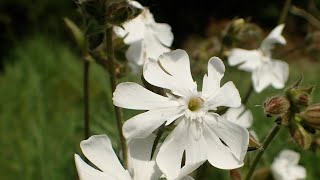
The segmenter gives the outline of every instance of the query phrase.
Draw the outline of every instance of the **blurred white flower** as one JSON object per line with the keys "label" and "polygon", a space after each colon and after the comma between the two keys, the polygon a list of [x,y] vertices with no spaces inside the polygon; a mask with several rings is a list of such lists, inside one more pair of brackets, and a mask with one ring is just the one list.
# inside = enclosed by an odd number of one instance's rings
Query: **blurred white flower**
{"label": "blurred white flower", "polygon": [[[150,91],[138,84],[128,82],[119,84],[115,90],[113,100],[115,105],[124,108],[148,111],[133,117],[124,123],[123,130],[124,136],[129,140],[136,138],[145,138],[165,122],[168,125],[174,122],[177,126],[165,140],[160,148],[159,152],[156,159],[158,166],[168,179],[174,179],[185,176],[200,166],[204,161],[208,160],[213,166],[223,169],[234,169],[242,166],[244,157],[247,150],[249,139],[248,131],[244,128],[230,121],[226,121],[217,114],[211,111],[221,106],[232,107],[239,107],[241,103],[239,92],[232,82],[228,82],[220,88],[220,81],[224,75],[225,67],[222,61],[216,57],[212,57],[208,63],[208,75],[204,76],[203,81],[202,92],[197,90],[197,84],[193,80],[190,70],[190,64],[188,54],[182,50],[176,50],[171,52],[161,55],[158,60],[149,59],[145,64],[143,70],[143,74],[146,81],[155,86],[167,89],[168,91],[167,96],[161,96]],[[182,157],[185,152],[185,165],[181,168]]]}
{"label": "blurred white flower", "polygon": [[[155,162],[155,160],[151,158],[151,152],[155,137],[157,137],[153,134],[144,139],[136,139],[128,143],[129,152],[128,166],[128,170],[125,170],[122,166],[112,148],[111,140],[105,135],[95,135],[86,140],[83,140],[80,144],[83,153],[99,170],[92,167],[87,164],[81,159],[79,155],[75,154],[75,161],[78,173],[80,180],[158,180],[162,174]],[[194,180],[189,176],[183,178],[180,180]]]}
{"label": "blurred white flower", "polygon": [[239,65],[238,68],[245,71],[252,72],[252,76],[253,86],[256,92],[261,92],[270,85],[277,89],[284,88],[286,82],[288,78],[289,70],[288,64],[284,61],[273,59],[271,55],[271,51],[276,43],[279,43],[283,45],[286,44],[286,40],[284,38],[281,34],[285,25],[281,24],[271,31],[271,32],[263,41],[259,49],[253,50],[248,50],[237,48],[231,50],[228,59],[229,65],[234,66]]}
{"label": "blurred white flower", "polygon": [[253,122],[253,118],[252,114],[250,110],[246,110],[244,105],[239,106],[241,107],[234,108],[230,108],[226,111],[227,112],[220,117],[222,117],[227,120],[231,121],[247,129],[251,127]]}
{"label": "blurred white flower", "polygon": [[136,1],[130,1],[135,7],[143,9],[142,13],[134,19],[123,24],[123,28],[121,27],[114,27],[115,33],[120,37],[124,37],[124,42],[129,45],[129,47],[126,53],[126,57],[128,60],[131,67],[134,72],[139,72],[145,61],[149,58],[157,59],[162,53],[170,51],[169,47],[172,45],[173,39],[173,34],[169,25],[164,23],[156,23],[154,18],[152,14],[149,9],[144,7]]}
{"label": "blurred white flower", "polygon": [[275,158],[271,166],[271,170],[273,175],[276,180],[298,180],[305,179],[306,177],[306,171],[304,167],[299,165],[298,164],[300,157],[299,153],[296,152],[291,150],[282,150],[279,156]]}

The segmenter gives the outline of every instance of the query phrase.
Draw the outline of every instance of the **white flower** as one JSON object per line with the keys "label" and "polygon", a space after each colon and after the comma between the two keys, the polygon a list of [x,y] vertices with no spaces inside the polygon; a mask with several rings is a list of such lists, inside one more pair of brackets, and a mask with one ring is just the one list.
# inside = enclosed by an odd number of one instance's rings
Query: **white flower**
{"label": "white flower", "polygon": [[245,110],[245,106],[243,105],[239,106],[241,107],[235,108],[230,108],[220,117],[222,117],[227,120],[231,121],[247,129],[251,127],[253,122],[253,118],[252,114],[250,110]]}
{"label": "white flower", "polygon": [[130,1],[130,3],[139,8],[143,9],[142,13],[131,21],[127,22],[123,25],[123,28],[119,27],[115,27],[114,30],[117,35],[124,38],[124,42],[129,45],[129,47],[126,53],[126,58],[128,59],[129,63],[133,70],[137,72],[147,59],[150,58],[157,59],[162,53],[170,51],[169,47],[172,45],[173,39],[173,33],[171,32],[171,28],[168,24],[160,23],[156,23],[154,18],[148,8],[141,7],[143,6],[135,1]]}
{"label": "white flower", "polygon": [[271,170],[273,175],[276,180],[298,180],[305,179],[306,177],[306,171],[304,167],[299,165],[298,164],[300,157],[299,153],[296,152],[291,150],[282,150],[280,154],[273,162],[271,166]]}
{"label": "white flower", "polygon": [[271,51],[276,43],[284,44],[287,42],[281,34],[284,27],[284,25],[282,24],[273,29],[269,35],[264,39],[259,49],[253,50],[247,50],[238,48],[232,49],[229,55],[228,61],[231,66],[239,65],[238,68],[245,71],[252,72],[252,79],[254,88],[256,92],[260,92],[270,85],[277,89],[284,88],[286,82],[288,78],[289,70],[287,63],[276,59],[272,59],[271,55]]}
{"label": "white flower", "polygon": [[[152,134],[144,139],[136,139],[132,141],[128,144],[129,150],[129,170],[125,170],[120,163],[114,151],[113,151],[111,142],[107,135],[96,135],[92,136],[88,139],[81,142],[80,146],[84,155],[97,167],[101,170],[98,170],[92,167],[87,164],[81,159],[79,155],[75,154],[75,161],[78,173],[80,180],[158,180],[162,174],[157,165],[156,164],[154,159],[150,160],[151,158],[151,152],[155,136],[156,135]],[[190,176],[186,176],[180,180],[194,180]]]}
{"label": "white flower", "polygon": [[[115,105],[124,108],[148,111],[138,115],[126,121],[123,127],[124,136],[128,139],[141,138],[145,138],[165,122],[168,125],[174,122],[177,126],[165,140],[160,149],[156,159],[158,166],[168,179],[171,180],[182,177],[196,169],[207,159],[213,166],[223,169],[234,169],[242,166],[244,157],[246,153],[249,139],[248,131],[244,128],[229,121],[224,120],[217,114],[211,111],[221,106],[232,107],[239,107],[241,104],[240,94],[232,82],[228,82],[220,88],[220,81],[224,75],[225,67],[222,61],[216,57],[211,58],[208,63],[208,75],[204,76],[203,81],[202,92],[197,90],[197,84],[193,80],[191,75],[189,58],[186,52],[182,50],[176,50],[160,56],[158,61],[150,59],[145,63],[143,70],[143,74],[146,81],[155,86],[167,89],[168,91],[167,96],[162,96],[154,93],[135,83],[128,82],[119,84],[115,90],[113,100]],[[185,165],[181,167],[182,156],[185,152]]]}

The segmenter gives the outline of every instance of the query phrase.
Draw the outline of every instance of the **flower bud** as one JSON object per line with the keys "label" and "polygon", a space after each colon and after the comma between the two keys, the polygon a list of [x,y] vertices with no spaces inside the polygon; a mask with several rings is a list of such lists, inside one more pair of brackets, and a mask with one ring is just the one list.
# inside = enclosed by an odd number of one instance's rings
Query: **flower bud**
{"label": "flower bud", "polygon": [[310,95],[313,89],[313,87],[307,88],[301,88],[298,87],[294,88],[290,88],[287,92],[287,94],[291,101],[296,107],[300,108],[304,108],[308,106],[311,100],[311,99]]}
{"label": "flower bud", "polygon": [[292,137],[299,146],[304,149],[307,150],[310,146],[312,142],[312,138],[310,134],[303,128],[303,126],[298,123],[291,123],[289,129]]}
{"label": "flower bud", "polygon": [[300,113],[300,115],[304,121],[310,125],[315,126],[320,126],[320,103],[316,104],[314,104],[306,108],[306,110]]}
{"label": "flower bud", "polygon": [[275,96],[265,101],[263,105],[264,107],[264,111],[267,116],[280,116],[284,114],[288,111],[290,107],[290,103],[285,97],[281,96]]}

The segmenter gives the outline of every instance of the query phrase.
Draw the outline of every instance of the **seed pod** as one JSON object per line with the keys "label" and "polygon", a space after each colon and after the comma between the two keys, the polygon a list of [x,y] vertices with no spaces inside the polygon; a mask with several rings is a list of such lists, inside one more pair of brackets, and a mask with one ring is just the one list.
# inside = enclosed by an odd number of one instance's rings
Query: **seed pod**
{"label": "seed pod", "polygon": [[291,123],[289,129],[292,137],[298,145],[302,148],[306,150],[309,149],[310,146],[312,142],[312,137],[303,127],[303,126],[297,123]]}
{"label": "seed pod", "polygon": [[276,96],[269,99],[264,102],[264,111],[267,116],[273,116],[277,117],[282,115],[286,113],[289,109],[290,107],[290,103],[285,97],[281,96]]}

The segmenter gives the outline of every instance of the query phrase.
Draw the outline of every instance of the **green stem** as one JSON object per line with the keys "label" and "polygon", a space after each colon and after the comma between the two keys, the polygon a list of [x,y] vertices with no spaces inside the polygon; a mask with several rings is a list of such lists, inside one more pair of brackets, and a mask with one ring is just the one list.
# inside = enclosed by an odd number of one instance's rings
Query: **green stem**
{"label": "green stem", "polygon": [[285,4],[282,10],[281,15],[278,21],[278,24],[282,24],[285,23],[287,16],[291,5],[291,1],[293,0],[286,0],[285,3]]}
{"label": "green stem", "polygon": [[262,148],[258,153],[254,159],[252,164],[245,179],[246,180],[251,180],[253,174],[256,168],[256,167],[261,159],[262,156],[269,145],[279,131],[280,130],[280,126],[278,125],[274,125],[274,127],[272,128],[267,136],[263,142],[262,147]]}
{"label": "green stem", "polygon": [[254,89],[253,86],[252,82],[251,82],[248,90],[247,91],[245,96],[242,100],[242,104],[244,104],[245,105],[249,99],[251,95],[252,94]]}
{"label": "green stem", "polygon": [[[106,43],[107,57],[109,64],[109,74],[111,86],[111,91],[114,92],[116,88],[116,75],[114,65],[114,54],[112,38],[112,34],[113,32],[112,27],[110,27],[106,29],[105,37],[106,35]],[[124,163],[124,166],[127,167],[128,159],[128,151],[126,141],[122,133],[123,120],[122,119],[122,112],[120,107],[114,106],[115,113],[116,117],[118,131],[120,140],[120,144],[122,151],[122,155]]]}
{"label": "green stem", "polygon": [[85,59],[84,58],[83,71],[83,86],[84,110],[84,139],[88,139],[90,135],[90,116],[89,95],[89,76],[90,62]]}

